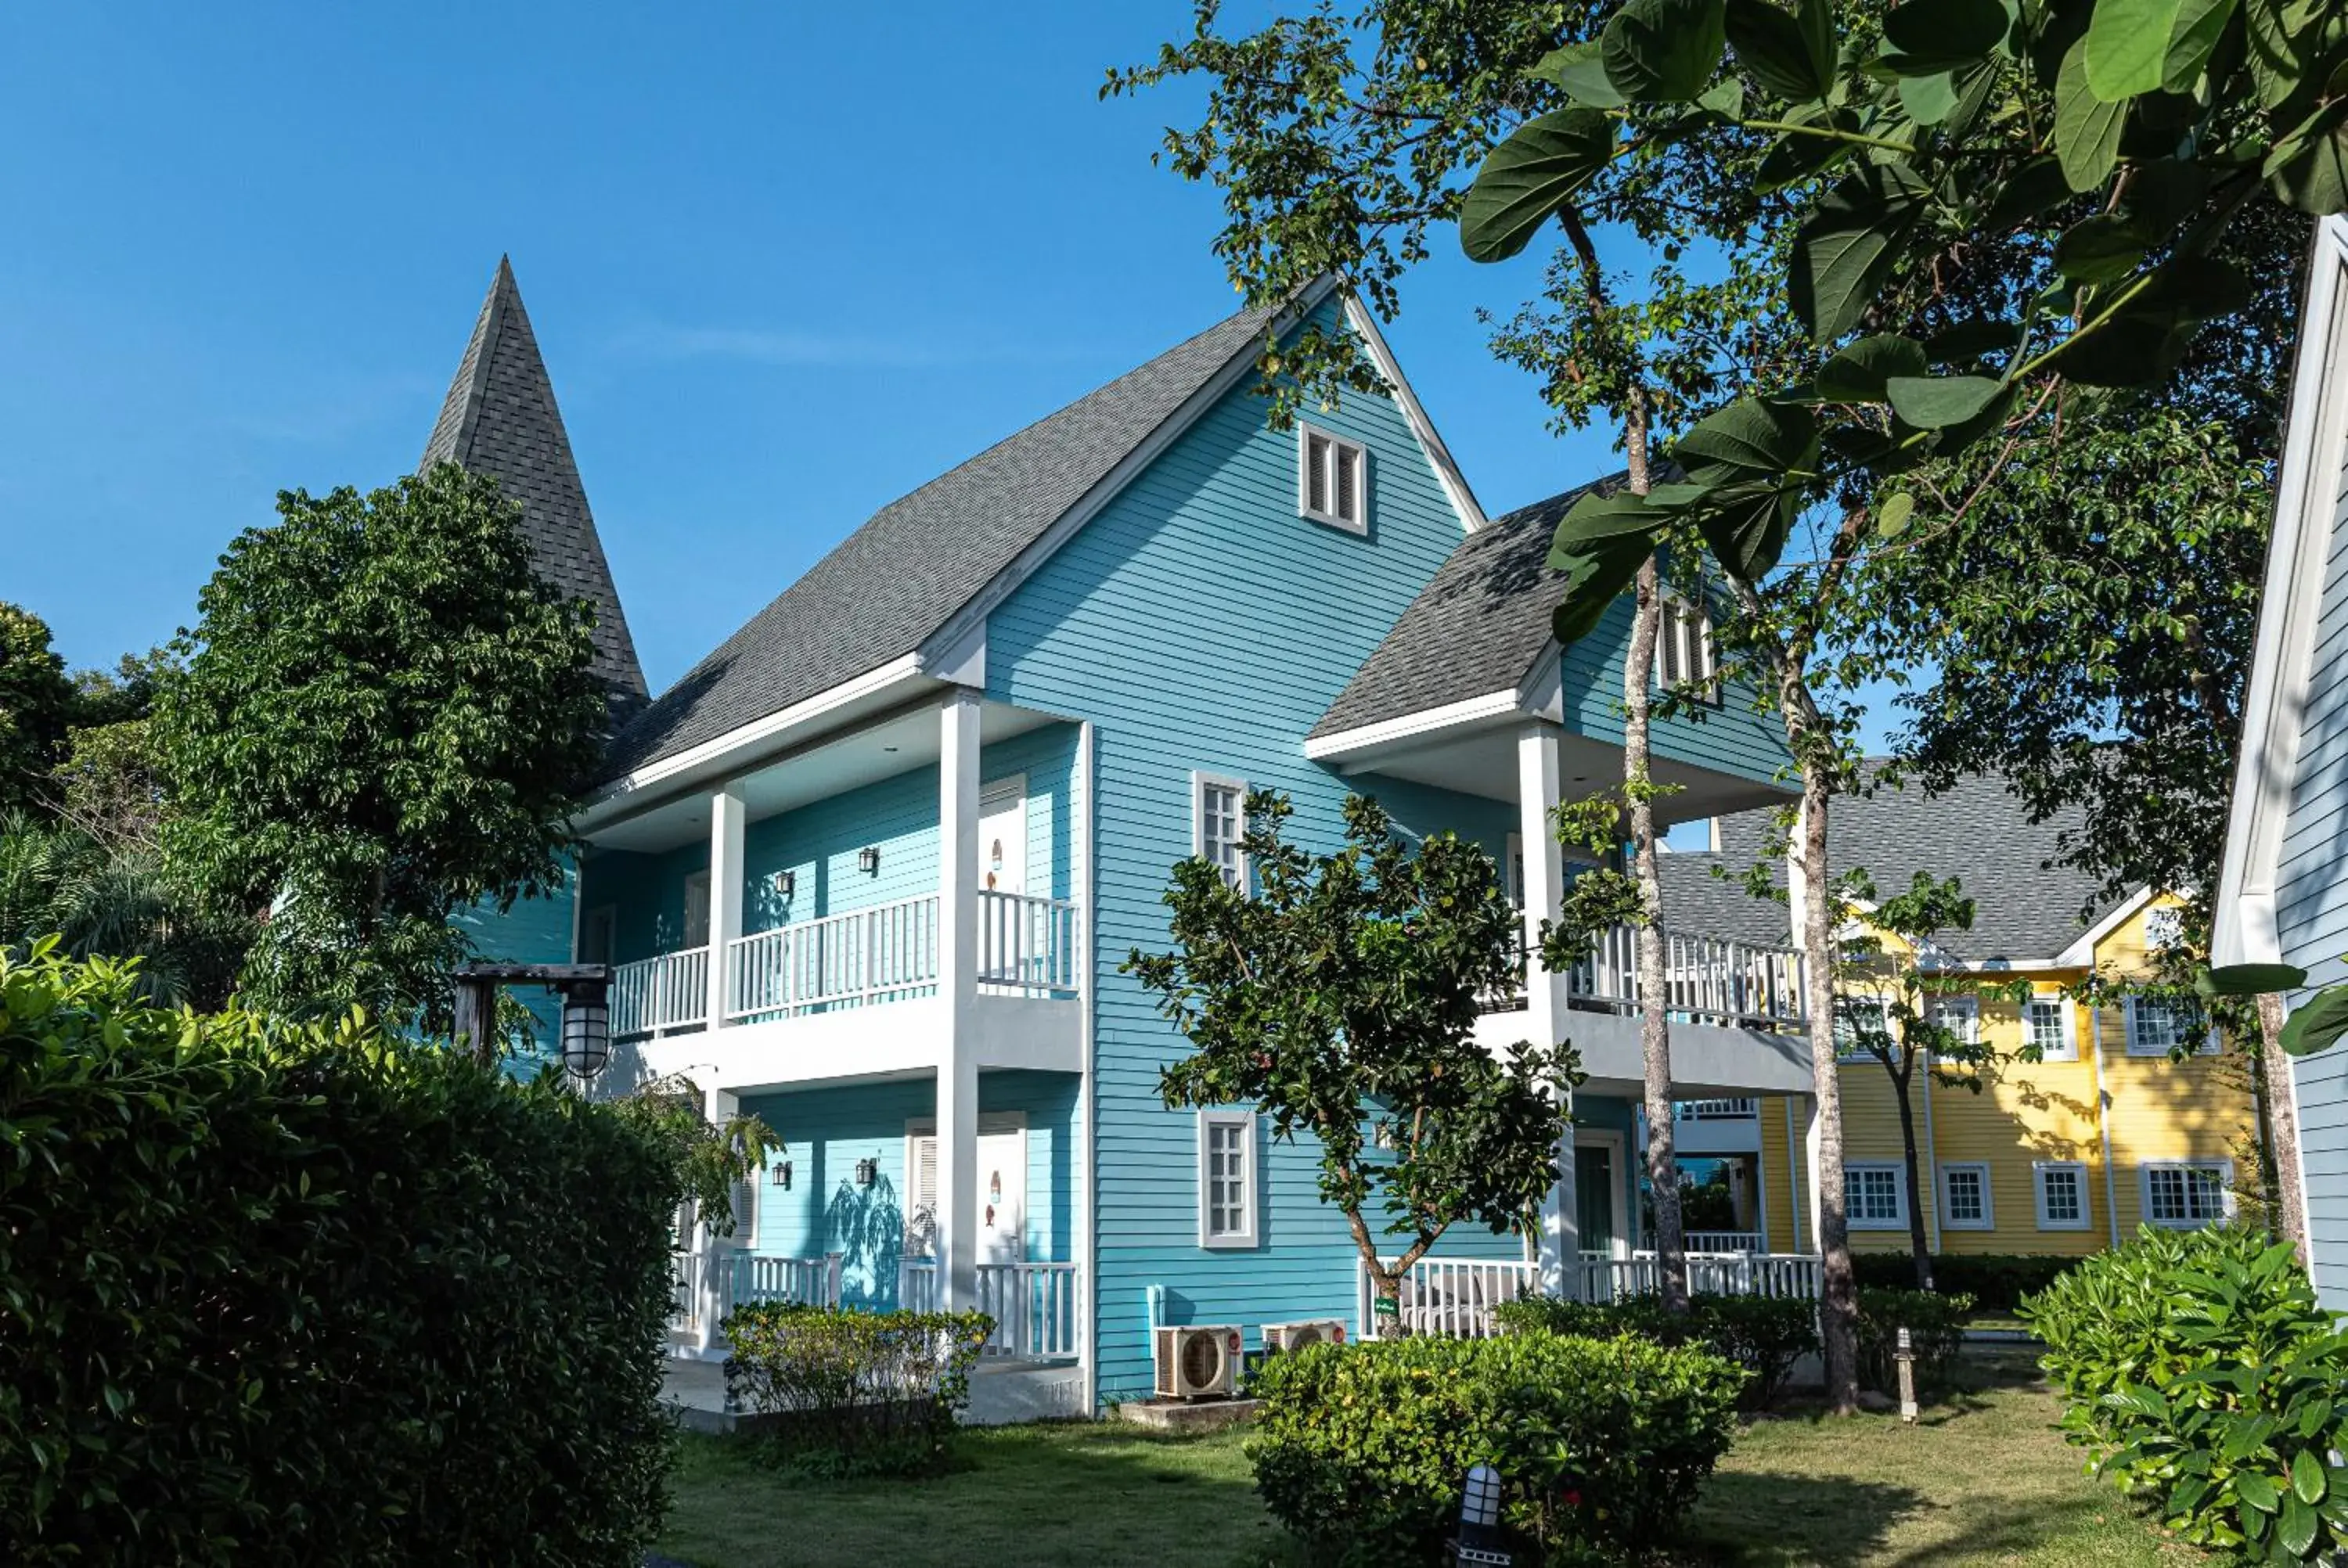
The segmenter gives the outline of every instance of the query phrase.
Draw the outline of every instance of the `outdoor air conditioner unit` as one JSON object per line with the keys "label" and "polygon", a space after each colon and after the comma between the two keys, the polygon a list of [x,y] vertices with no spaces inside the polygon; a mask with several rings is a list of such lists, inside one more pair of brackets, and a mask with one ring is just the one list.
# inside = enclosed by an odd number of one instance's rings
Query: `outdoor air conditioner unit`
{"label": "outdoor air conditioner unit", "polygon": [[1277,1354],[1293,1351],[1322,1343],[1344,1344],[1346,1330],[1341,1319],[1322,1319],[1263,1325],[1262,1331],[1263,1344],[1267,1353]]}
{"label": "outdoor air conditioner unit", "polygon": [[1159,1398],[1182,1399],[1233,1395],[1242,1356],[1242,1330],[1236,1326],[1158,1327],[1153,1337],[1157,1394]]}

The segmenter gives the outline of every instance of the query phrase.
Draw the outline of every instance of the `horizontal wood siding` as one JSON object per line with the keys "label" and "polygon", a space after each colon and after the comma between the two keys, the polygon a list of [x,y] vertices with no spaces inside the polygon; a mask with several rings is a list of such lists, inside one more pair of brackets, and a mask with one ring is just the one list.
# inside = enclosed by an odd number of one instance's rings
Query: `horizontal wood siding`
{"label": "horizontal wood siding", "polygon": [[[1241,390],[1208,413],[989,619],[989,696],[1097,722],[1097,1015],[1098,1387],[1105,1400],[1131,1396],[1148,1386],[1149,1287],[1161,1286],[1167,1322],[1244,1324],[1354,1314],[1355,1254],[1340,1215],[1320,1204],[1312,1147],[1266,1147],[1260,1246],[1241,1252],[1199,1248],[1196,1117],[1162,1107],[1158,1075],[1185,1047],[1119,965],[1135,947],[1161,948],[1169,938],[1162,897],[1172,865],[1191,852],[1191,771],[1201,768],[1287,792],[1297,806],[1296,836],[1314,849],[1334,846],[1345,783],[1303,758],[1302,738],[1461,537],[1463,529],[1397,407],[1386,399],[1355,395],[1313,421],[1369,448],[1370,531],[1366,538],[1309,522],[1297,514],[1295,434],[1268,430],[1262,401]],[[1444,1249],[1520,1256],[1521,1242],[1457,1232]]]}
{"label": "horizontal wood siding", "polygon": [[[568,878],[560,890],[542,897],[519,899],[508,909],[499,911],[493,901],[484,900],[456,916],[455,924],[473,939],[479,959],[520,963],[564,963],[571,958],[573,898]],[[529,1009],[535,1020],[536,1054],[509,1061],[509,1070],[521,1075],[535,1072],[540,1061],[554,1053],[559,1044],[561,999],[541,987],[514,988],[510,994]]]}
{"label": "horizontal wood siding", "polygon": [[[1759,781],[1775,781],[1790,764],[1781,722],[1773,714],[1756,712],[1750,682],[1725,682],[1721,705],[1655,719],[1651,743],[1655,756]],[[1626,595],[1612,604],[1592,633],[1561,652],[1565,727],[1583,735],[1620,746],[1626,733],[1622,683],[1633,618],[1632,600]]]}

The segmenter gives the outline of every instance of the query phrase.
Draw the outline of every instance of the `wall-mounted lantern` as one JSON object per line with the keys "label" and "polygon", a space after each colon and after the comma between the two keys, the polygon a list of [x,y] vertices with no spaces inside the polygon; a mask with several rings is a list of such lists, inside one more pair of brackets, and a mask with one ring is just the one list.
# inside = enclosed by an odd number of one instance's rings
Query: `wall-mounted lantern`
{"label": "wall-mounted lantern", "polygon": [[787,1159],[777,1163],[772,1169],[771,1184],[779,1190],[789,1191],[792,1185],[792,1163]]}
{"label": "wall-mounted lantern", "polygon": [[860,1187],[870,1187],[877,1180],[877,1159],[867,1157],[857,1161],[855,1166],[855,1183]]}
{"label": "wall-mounted lantern", "polygon": [[868,845],[860,850],[859,864],[860,870],[869,875],[877,875],[880,867],[880,852],[877,846]]}
{"label": "wall-mounted lantern", "polygon": [[771,879],[774,889],[778,896],[786,899],[792,897],[795,892],[796,875],[794,870],[785,869],[774,873]]}

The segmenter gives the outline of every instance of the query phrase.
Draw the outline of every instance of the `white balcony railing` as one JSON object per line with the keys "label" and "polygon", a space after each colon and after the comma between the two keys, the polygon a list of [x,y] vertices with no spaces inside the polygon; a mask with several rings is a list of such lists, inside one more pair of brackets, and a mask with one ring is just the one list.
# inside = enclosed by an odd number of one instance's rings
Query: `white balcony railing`
{"label": "white balcony railing", "polygon": [[1764,1248],[1763,1238],[1757,1231],[1710,1231],[1692,1230],[1684,1233],[1684,1248],[1691,1254],[1742,1254],[1761,1252]]}
{"label": "white balcony railing", "polygon": [[1077,946],[1075,906],[1069,901],[982,889],[978,897],[978,977],[985,989],[1040,996],[1074,995],[1076,989]]}
{"label": "white balcony railing", "polygon": [[692,1230],[690,1220],[685,1222],[693,1244],[673,1252],[672,1333],[704,1344],[716,1342],[725,1318],[738,1306],[764,1300],[783,1300],[833,1307],[839,1306],[843,1255],[836,1253],[816,1257],[767,1256],[714,1244]]}
{"label": "white balcony railing", "polygon": [[[1406,1332],[1457,1337],[1488,1337],[1499,1331],[1492,1309],[1509,1300],[1540,1295],[1540,1266],[1534,1261],[1423,1258],[1403,1276],[1399,1316]],[[1707,1293],[1817,1298],[1819,1261],[1813,1255],[1757,1254],[1703,1255],[1691,1252],[1687,1258],[1690,1290]],[[1642,1252],[1620,1258],[1585,1253],[1581,1259],[1581,1298],[1600,1303],[1661,1289],[1661,1271],[1652,1252]],[[1375,1333],[1377,1323],[1368,1270],[1358,1270],[1359,1322],[1365,1333]]]}
{"label": "white balcony railing", "polygon": [[937,895],[926,895],[809,921],[793,923],[737,939],[728,945],[727,1020],[754,1021],[896,1000],[931,991],[938,979]]}
{"label": "white balcony railing", "polygon": [[[1071,1263],[984,1263],[976,1266],[977,1307],[994,1319],[995,1327],[983,1349],[983,1355],[1035,1358],[1071,1358],[1081,1354],[1077,1265]],[[901,1259],[899,1273],[899,1302],[906,1311],[935,1311],[939,1306],[936,1264],[929,1258]]]}
{"label": "white balcony railing", "polygon": [[[1749,1253],[1702,1254],[1691,1251],[1686,1257],[1689,1290],[1699,1293],[1817,1298],[1819,1289],[1819,1260],[1813,1255]],[[1585,1254],[1582,1262],[1584,1299],[1605,1301],[1622,1296],[1657,1292],[1663,1284],[1660,1264],[1653,1252],[1642,1251],[1623,1258]]]}
{"label": "white balcony railing", "polygon": [[1757,1119],[1759,1102],[1754,1098],[1679,1101],[1674,1107],[1675,1119],[1681,1122],[1746,1122]]}
{"label": "white balcony railing", "polygon": [[702,1026],[707,1011],[707,948],[696,948],[615,967],[610,996],[610,1030],[614,1038],[653,1035],[675,1029]]}
{"label": "white balcony railing", "polygon": [[[1767,947],[1665,930],[1665,1002],[1675,1019],[1692,1022],[1791,1031],[1802,1028],[1805,1017],[1804,955],[1789,948]],[[1636,928],[1621,924],[1596,934],[1589,955],[1565,974],[1568,1006],[1626,1015],[1640,1009]],[[1507,997],[1487,997],[1486,1011],[1515,1010],[1524,1006],[1521,989]],[[1538,962],[1528,965],[1528,979],[1539,979]]]}

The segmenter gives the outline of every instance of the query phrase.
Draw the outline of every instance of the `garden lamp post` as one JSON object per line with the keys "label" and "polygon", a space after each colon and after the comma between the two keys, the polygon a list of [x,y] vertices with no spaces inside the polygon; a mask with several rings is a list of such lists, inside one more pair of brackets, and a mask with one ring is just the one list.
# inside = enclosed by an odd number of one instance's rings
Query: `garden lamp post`
{"label": "garden lamp post", "polygon": [[499,988],[510,985],[541,986],[555,991],[563,998],[559,1048],[565,1071],[582,1081],[592,1079],[608,1062],[610,1047],[608,996],[613,969],[608,965],[476,963],[458,967],[453,973],[456,1035],[470,1041],[476,1060],[488,1066],[496,1061],[495,1031],[496,997]]}

